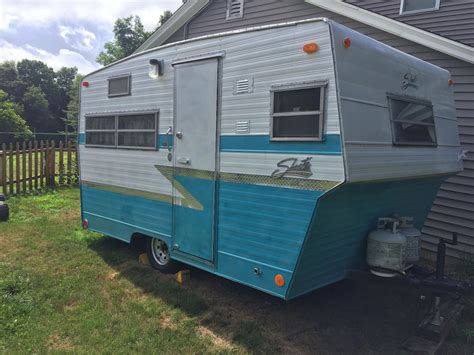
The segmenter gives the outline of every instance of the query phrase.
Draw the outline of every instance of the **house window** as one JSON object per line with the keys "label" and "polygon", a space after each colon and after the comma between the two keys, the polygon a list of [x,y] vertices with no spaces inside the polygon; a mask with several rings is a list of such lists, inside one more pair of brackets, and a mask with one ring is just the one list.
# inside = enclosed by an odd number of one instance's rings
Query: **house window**
{"label": "house window", "polygon": [[323,136],[324,103],[326,83],[322,84],[317,84],[276,88],[272,92],[271,140],[321,140]]}
{"label": "house window", "polygon": [[413,13],[427,11],[438,10],[440,5],[440,0],[401,0],[400,14]]}
{"label": "house window", "polygon": [[158,113],[144,113],[122,114],[103,116],[86,116],[86,146],[90,146],[114,148],[147,149],[155,149],[157,142]]}
{"label": "house window", "polygon": [[125,76],[113,77],[108,79],[108,97],[113,97],[130,95],[131,93],[131,75],[127,75]]}
{"label": "house window", "polygon": [[393,96],[389,96],[389,110],[392,123],[393,143],[396,145],[421,145],[436,146],[437,142],[434,115],[432,103],[412,98]]}
{"label": "house window", "polygon": [[229,20],[242,18],[243,16],[244,0],[228,0],[227,5],[227,14],[226,19]]}

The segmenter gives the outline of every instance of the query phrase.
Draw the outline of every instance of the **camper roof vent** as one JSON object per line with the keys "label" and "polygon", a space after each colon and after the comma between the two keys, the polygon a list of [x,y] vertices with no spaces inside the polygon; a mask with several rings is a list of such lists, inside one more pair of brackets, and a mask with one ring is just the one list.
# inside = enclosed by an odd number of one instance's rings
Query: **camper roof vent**
{"label": "camper roof vent", "polygon": [[235,86],[234,89],[234,95],[241,94],[249,93],[253,91],[253,79],[243,79],[237,81]]}
{"label": "camper roof vent", "polygon": [[227,13],[226,20],[242,18],[243,16],[243,12],[244,0],[228,0],[227,9]]}

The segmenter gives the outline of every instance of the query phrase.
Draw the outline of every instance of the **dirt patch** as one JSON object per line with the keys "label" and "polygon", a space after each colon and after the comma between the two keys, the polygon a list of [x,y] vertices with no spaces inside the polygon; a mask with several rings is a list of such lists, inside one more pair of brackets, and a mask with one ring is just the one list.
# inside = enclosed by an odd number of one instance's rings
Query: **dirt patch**
{"label": "dirt patch", "polygon": [[77,306],[77,304],[78,304],[76,300],[68,300],[63,306],[63,311],[66,312],[74,310]]}
{"label": "dirt patch", "polygon": [[69,338],[65,337],[62,337],[58,335],[51,335],[48,339],[47,345],[50,350],[63,350],[61,351],[68,350],[72,350],[74,347],[71,342]]}
{"label": "dirt patch", "polygon": [[171,317],[167,315],[163,315],[161,319],[160,320],[160,327],[164,329],[177,330],[177,326],[175,322],[173,321]]}
{"label": "dirt patch", "polygon": [[210,329],[203,326],[199,326],[198,328],[198,332],[203,336],[209,338],[219,351],[229,351],[233,349],[234,348],[230,340],[227,339],[217,334]]}

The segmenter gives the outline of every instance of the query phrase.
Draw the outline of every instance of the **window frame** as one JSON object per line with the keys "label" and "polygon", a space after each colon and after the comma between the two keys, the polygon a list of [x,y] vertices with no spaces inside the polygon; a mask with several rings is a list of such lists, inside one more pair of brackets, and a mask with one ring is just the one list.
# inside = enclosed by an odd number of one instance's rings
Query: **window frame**
{"label": "window frame", "polygon": [[[270,104],[270,141],[301,141],[324,141],[325,137],[324,131],[324,125],[326,113],[326,94],[329,81],[325,80],[323,81],[316,81],[278,85],[272,86],[270,90],[271,95]],[[316,89],[320,88],[320,103],[319,110],[315,111],[286,112],[274,113],[274,105],[275,93],[278,92],[292,91],[306,89]],[[319,115],[319,135],[316,137],[274,137],[274,117],[287,117],[291,116],[295,117],[300,116],[307,116],[310,115]]]}
{"label": "window frame", "polygon": [[[158,133],[159,127],[159,110],[155,110],[147,111],[137,111],[129,112],[111,113],[89,114],[85,116],[84,126],[85,128],[85,147],[97,148],[116,149],[147,150],[159,151],[159,137]],[[134,146],[126,146],[118,144],[118,137],[120,132],[154,132],[154,147]],[[133,116],[135,115],[154,115],[155,129],[119,129],[119,116]],[[115,144],[113,145],[87,144],[87,132],[115,132]],[[87,119],[93,117],[109,117],[114,115],[115,119],[115,128],[107,130],[87,129]]]}
{"label": "window frame", "polygon": [[[133,74],[129,73],[128,74],[112,76],[107,79],[108,83],[108,88],[107,86],[108,92],[108,98],[112,98],[124,96],[130,96],[131,94],[132,75]],[[112,94],[110,92],[110,86],[111,80],[118,79],[124,79],[122,78],[127,78],[128,80],[128,90],[127,92]]]}
{"label": "window frame", "polygon": [[244,17],[244,10],[245,0],[239,0],[240,2],[240,12],[238,16],[234,15],[232,17],[230,12],[231,8],[231,5],[233,0],[227,0],[226,19],[226,21],[232,20],[236,20],[240,19]]}
{"label": "window frame", "polygon": [[[389,93],[387,95],[389,116],[392,135],[392,143],[394,146],[409,147],[417,146],[418,147],[429,147],[436,148],[438,145],[438,139],[436,126],[436,122],[434,112],[434,107],[431,101],[411,96],[407,96]],[[395,100],[413,103],[422,105],[430,107],[432,111],[433,115],[433,124],[427,123],[407,121],[394,120],[392,112],[392,101],[390,100]],[[397,141],[396,136],[396,131],[395,124],[397,123],[405,123],[433,127],[434,131],[434,142],[431,143],[427,142],[401,142]]]}
{"label": "window frame", "polygon": [[436,0],[436,3],[434,7],[422,9],[408,11],[404,11],[404,7],[406,2],[406,0],[401,0],[399,15],[403,15],[408,14],[406,15],[419,13],[423,12],[436,11],[438,11],[440,7],[440,4],[441,0]]}

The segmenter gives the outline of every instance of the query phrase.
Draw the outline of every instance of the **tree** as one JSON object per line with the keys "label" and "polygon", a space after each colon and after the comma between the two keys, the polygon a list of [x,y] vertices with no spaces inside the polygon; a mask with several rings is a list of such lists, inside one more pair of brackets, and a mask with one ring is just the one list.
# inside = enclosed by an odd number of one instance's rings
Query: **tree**
{"label": "tree", "polygon": [[17,68],[15,62],[11,61],[6,61],[0,64],[0,89],[7,93],[15,102],[20,103],[27,86],[24,82],[19,79]]}
{"label": "tree", "polygon": [[161,14],[159,20],[159,24],[158,28],[162,26],[172,15],[172,12],[166,9],[162,15]]}
{"label": "tree", "polygon": [[[78,71],[76,67],[63,67],[56,72],[56,82],[59,88],[60,100],[60,106],[62,110],[62,113],[66,112],[71,96],[71,91],[73,83],[75,79],[78,74]],[[60,116],[63,118],[63,114]]]}
{"label": "tree", "polygon": [[132,54],[152,33],[145,31],[139,16],[128,16],[130,17],[120,18],[116,20],[113,31],[114,33],[114,38],[112,41],[105,43],[105,51],[101,52],[96,59],[97,62],[103,65],[107,65]]}
{"label": "tree", "polygon": [[32,133],[24,119],[19,115],[15,108],[15,104],[8,100],[8,96],[6,92],[0,89],[0,132],[14,132],[10,134],[2,135],[0,141],[6,142],[12,138],[20,138],[28,139],[32,137]]}
{"label": "tree", "polygon": [[69,133],[77,133],[79,115],[80,93],[80,87],[82,79],[82,75],[78,74],[75,78],[70,87],[69,91],[69,95],[70,99],[67,107],[66,114],[66,118],[62,120],[64,120],[66,127],[66,131]]}
{"label": "tree", "polygon": [[56,127],[56,123],[48,107],[48,101],[45,94],[40,87],[32,86],[27,89],[23,98],[24,108],[24,116],[26,121],[30,127],[39,132],[54,132]]}

